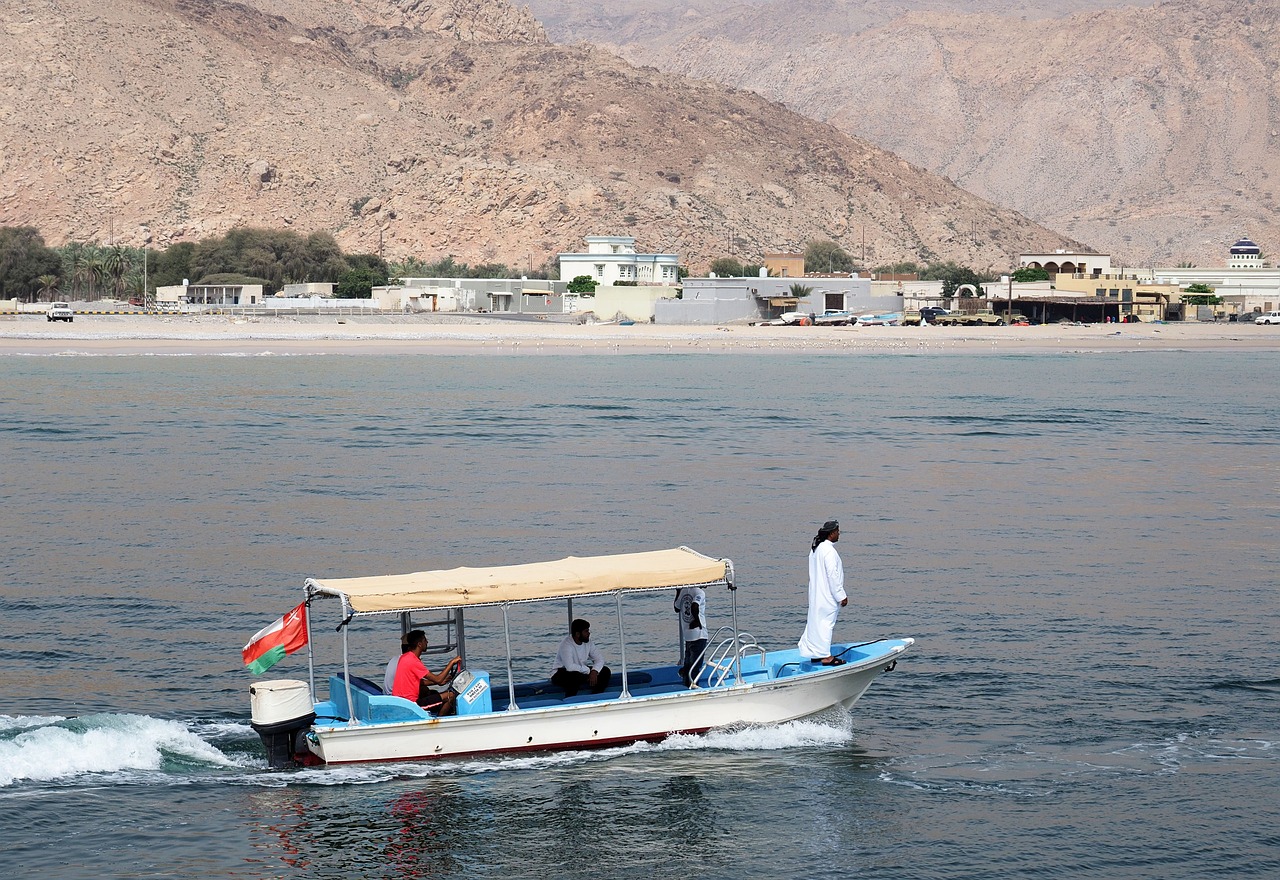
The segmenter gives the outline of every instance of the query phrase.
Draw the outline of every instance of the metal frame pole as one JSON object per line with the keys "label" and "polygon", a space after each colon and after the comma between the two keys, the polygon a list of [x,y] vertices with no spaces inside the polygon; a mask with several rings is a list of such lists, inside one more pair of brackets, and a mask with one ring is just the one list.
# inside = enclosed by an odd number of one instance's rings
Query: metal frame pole
{"label": "metal frame pole", "polygon": [[615,593],[621,658],[622,689],[619,699],[630,699],[628,684],[625,632],[623,626],[623,618],[621,604],[621,592]]}
{"label": "metal frame pole", "polygon": [[742,685],[741,662],[741,640],[738,626],[736,594],[737,588],[733,578],[733,571],[730,563],[727,567],[726,576],[726,582],[731,594],[731,611],[734,636],[735,662],[734,660],[735,680],[737,685]]}
{"label": "metal frame pole", "polygon": [[508,611],[508,605],[504,603],[502,607],[503,612],[504,632],[506,647],[506,664],[508,683],[509,699],[508,712],[518,711],[514,689],[514,682]]}
{"label": "metal frame pole", "polygon": [[348,638],[350,616],[342,626],[343,638],[343,673],[349,716],[348,726],[359,724],[352,695],[349,667]]}

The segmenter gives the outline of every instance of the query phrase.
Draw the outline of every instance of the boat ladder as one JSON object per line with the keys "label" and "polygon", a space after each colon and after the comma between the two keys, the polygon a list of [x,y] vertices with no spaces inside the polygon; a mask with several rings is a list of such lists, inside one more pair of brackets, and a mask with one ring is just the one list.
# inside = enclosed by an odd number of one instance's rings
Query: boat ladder
{"label": "boat ladder", "polygon": [[751,634],[743,632],[735,634],[730,627],[723,626],[714,633],[711,642],[715,642],[714,647],[707,648],[694,664],[694,668],[702,667],[697,679],[702,681],[704,674],[707,682],[703,685],[695,681],[691,688],[714,688],[723,684],[730,674],[748,654],[759,654],[761,667],[768,675],[767,653]]}

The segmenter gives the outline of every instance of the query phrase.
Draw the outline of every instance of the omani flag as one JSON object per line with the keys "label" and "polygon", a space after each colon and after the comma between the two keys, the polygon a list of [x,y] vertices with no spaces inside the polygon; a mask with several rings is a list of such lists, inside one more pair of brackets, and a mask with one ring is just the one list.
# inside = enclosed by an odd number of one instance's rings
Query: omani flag
{"label": "omani flag", "polygon": [[243,659],[249,671],[254,674],[262,674],[284,658],[307,644],[306,602],[303,602],[279,619],[255,634],[242,650]]}

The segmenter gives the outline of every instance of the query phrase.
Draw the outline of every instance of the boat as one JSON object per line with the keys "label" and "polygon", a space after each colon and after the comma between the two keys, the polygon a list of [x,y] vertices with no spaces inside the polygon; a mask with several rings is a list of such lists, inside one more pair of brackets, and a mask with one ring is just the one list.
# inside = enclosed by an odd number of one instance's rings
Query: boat
{"label": "boat", "polygon": [[[485,568],[461,568],[386,576],[305,579],[308,680],[257,681],[250,687],[253,725],[263,739],[271,766],[414,760],[460,756],[603,747],[642,741],[656,742],[675,734],[699,734],[726,726],[779,724],[854,705],[877,676],[892,669],[914,639],[890,638],[831,647],[843,665],[824,666],[801,657],[796,647],[768,651],[739,627],[733,562],[679,548]],[[546,681],[516,681],[511,646],[511,617],[532,602],[565,602],[571,619],[574,598],[613,597],[617,618],[617,656],[610,687],[600,694],[585,692],[569,697]],[[378,685],[351,672],[349,642],[353,625],[398,617],[402,632],[434,624],[433,646],[443,640],[464,662],[454,682],[456,714],[437,718],[409,700],[384,694]],[[686,687],[674,665],[637,668],[628,654],[623,610],[671,613],[669,597],[654,594],[697,585],[713,596],[728,592],[731,620],[711,637],[696,679]],[[479,607],[501,608],[506,660],[501,683],[466,663],[466,612]],[[337,600],[344,667],[327,678],[327,696],[318,700],[311,611],[326,600]],[[376,637],[386,642],[385,628]]]}
{"label": "boat", "polygon": [[898,324],[902,318],[902,312],[891,312],[893,313],[873,314],[865,314],[857,317],[855,322],[857,326],[893,326]]}

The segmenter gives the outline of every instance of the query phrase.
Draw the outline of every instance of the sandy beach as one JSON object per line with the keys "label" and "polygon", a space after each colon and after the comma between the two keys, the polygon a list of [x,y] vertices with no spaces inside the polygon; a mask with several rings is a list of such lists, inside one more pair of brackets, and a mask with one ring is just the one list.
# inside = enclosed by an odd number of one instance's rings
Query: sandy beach
{"label": "sandy beach", "polygon": [[0,355],[122,355],[493,354],[497,355],[756,352],[901,353],[939,354],[1152,351],[1280,351],[1280,327],[1229,323],[1115,324],[969,328],[951,327],[786,327],[575,324],[453,316],[297,317],[79,315],[73,323],[49,323],[41,316],[0,316]]}

